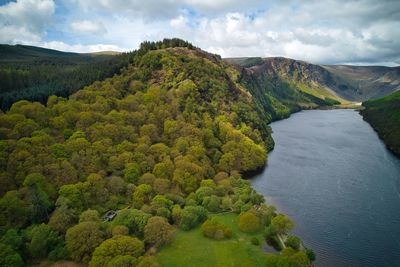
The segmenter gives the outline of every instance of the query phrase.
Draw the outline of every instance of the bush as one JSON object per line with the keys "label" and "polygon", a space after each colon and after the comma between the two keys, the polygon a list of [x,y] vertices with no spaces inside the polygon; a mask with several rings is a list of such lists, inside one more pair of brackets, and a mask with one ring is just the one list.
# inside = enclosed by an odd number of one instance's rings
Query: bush
{"label": "bush", "polygon": [[206,219],[207,219],[207,211],[204,207],[198,206],[187,206],[182,210],[181,215],[179,227],[184,230],[189,230],[193,228]]}
{"label": "bush", "polygon": [[230,238],[232,235],[232,230],[228,227],[216,221],[215,218],[211,218],[204,222],[201,227],[204,236],[218,240],[221,240],[226,238]]}
{"label": "bush", "polygon": [[285,244],[285,245],[294,249],[295,250],[299,250],[300,246],[300,238],[299,238],[295,236],[290,236],[286,239]]}
{"label": "bush", "polygon": [[239,216],[238,226],[241,231],[247,233],[253,233],[259,231],[261,227],[260,220],[254,213],[250,212],[242,212]]}
{"label": "bush", "polygon": [[316,257],[316,256],[313,250],[309,249],[306,249],[306,254],[309,260],[311,261],[315,261]]}
{"label": "bush", "polygon": [[259,246],[260,244],[260,242],[258,238],[256,237],[252,237],[251,239],[251,243],[256,246]]}

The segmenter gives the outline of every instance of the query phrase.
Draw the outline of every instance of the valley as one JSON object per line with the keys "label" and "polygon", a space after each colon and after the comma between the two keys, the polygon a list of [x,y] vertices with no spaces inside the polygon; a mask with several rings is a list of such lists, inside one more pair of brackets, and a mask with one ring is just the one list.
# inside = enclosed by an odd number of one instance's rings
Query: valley
{"label": "valley", "polygon": [[[4,266],[39,266],[45,262],[55,264],[65,261],[91,266],[160,266],[175,266],[234,265],[239,261],[250,266],[310,266],[315,259],[313,244],[301,229],[304,220],[282,204],[269,199],[272,192],[259,187],[257,178],[251,183],[243,178],[255,173],[269,174],[274,165],[267,163],[268,153],[275,154],[272,123],[285,119],[302,110],[350,107],[356,102],[385,95],[398,89],[398,68],[316,65],[285,58],[249,58],[223,59],[218,55],[206,52],[181,39],[166,39],[156,42],[143,42],[138,49],[128,53],[77,54],[24,46],[1,46],[0,74],[8,79],[1,80],[3,111],[0,115],[1,158],[0,171],[0,244]],[[392,114],[398,107],[397,94],[383,99],[364,102],[365,109],[362,113],[368,121],[374,112]],[[314,152],[306,150],[314,144],[309,144],[303,151],[291,156],[303,158]],[[279,173],[293,165],[287,154]],[[397,120],[376,128],[397,129]],[[44,89],[44,81],[56,81],[53,87]],[[103,215],[116,210],[115,217],[104,220]],[[314,112],[348,112],[354,111],[331,110]],[[334,119],[322,120],[330,127]],[[22,77],[26,77],[25,84],[16,84]],[[341,134],[340,128],[333,128],[332,132]],[[312,133],[306,133],[305,139],[312,138]],[[300,229],[293,228],[299,219]],[[295,223],[281,211],[295,219]],[[397,119],[397,115],[386,117]],[[398,140],[390,136],[387,140]],[[346,148],[339,144],[335,148]]]}

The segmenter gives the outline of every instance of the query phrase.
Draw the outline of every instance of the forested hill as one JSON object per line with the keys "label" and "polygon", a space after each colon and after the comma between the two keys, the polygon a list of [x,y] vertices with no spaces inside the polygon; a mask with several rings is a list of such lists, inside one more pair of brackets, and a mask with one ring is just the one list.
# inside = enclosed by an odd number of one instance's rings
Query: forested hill
{"label": "forested hill", "polygon": [[383,140],[389,149],[391,150],[396,154],[400,156],[400,91],[397,92],[382,98],[374,100],[370,100],[363,103],[364,109],[360,111],[366,121],[369,122]]}
{"label": "forested hill", "polygon": [[303,61],[279,57],[263,58],[229,58],[225,61],[240,65],[257,77],[261,77],[266,76],[287,81],[287,82],[292,83],[304,92],[319,98],[334,99],[341,102],[346,101],[354,101],[361,102],[370,99],[382,97],[400,89],[400,67],[368,66],[326,65],[311,64]]}
{"label": "forested hill", "polygon": [[[183,41],[173,39],[155,43],[143,43],[140,49],[130,55],[130,64],[119,74],[81,89],[67,99],[54,96],[49,97],[46,105],[36,102],[20,101],[13,104],[9,111],[0,115],[0,191],[0,266],[22,266],[44,261],[72,260],[95,266],[159,266],[152,256],[174,239],[175,230],[182,234],[203,223],[204,236],[195,237],[202,242],[209,239],[228,240],[237,236],[226,226],[207,217],[229,213],[240,222],[229,222],[244,233],[265,233],[279,247],[284,248],[277,237],[278,233],[286,235],[294,224],[283,215],[278,215],[273,207],[264,204],[264,198],[253,190],[247,182],[241,179],[241,174],[262,167],[265,163],[268,148],[273,144],[267,122],[282,112],[286,112],[296,105],[293,98],[288,107],[267,91],[265,95],[275,113],[270,113],[239,81],[240,72],[225,63],[217,56],[202,51]],[[301,248],[297,237],[291,238],[282,254],[265,254],[260,246],[253,246],[247,234],[244,239],[236,239],[231,244],[242,253],[240,260],[254,266],[309,266],[314,256]],[[105,221],[101,217],[109,210],[120,210],[115,218]],[[220,258],[229,265],[233,264],[230,257]],[[256,245],[259,240],[253,236],[252,241]]]}
{"label": "forested hill", "polygon": [[120,69],[129,64],[129,53],[116,54],[114,53],[98,53],[88,54],[70,53],[49,49],[31,46],[19,45],[0,45],[0,108],[5,111],[16,101],[23,99],[45,103],[50,95],[54,95],[66,97],[87,85],[119,73]]}

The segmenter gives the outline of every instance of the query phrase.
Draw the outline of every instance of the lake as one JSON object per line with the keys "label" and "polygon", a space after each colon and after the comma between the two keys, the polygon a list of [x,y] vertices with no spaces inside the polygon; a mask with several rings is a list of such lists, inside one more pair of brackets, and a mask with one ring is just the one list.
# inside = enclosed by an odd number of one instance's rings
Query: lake
{"label": "lake", "polygon": [[290,118],[272,123],[273,135],[275,142],[275,148],[269,155],[267,168],[260,174],[253,178],[252,183],[258,192],[265,195],[268,203],[275,205],[279,211],[291,217],[297,226],[292,233],[301,237],[306,246],[312,248],[317,254],[316,266],[328,267],[347,266],[377,267],[382,266],[400,266],[400,160],[388,150],[368,123],[355,110],[309,110],[293,114]]}

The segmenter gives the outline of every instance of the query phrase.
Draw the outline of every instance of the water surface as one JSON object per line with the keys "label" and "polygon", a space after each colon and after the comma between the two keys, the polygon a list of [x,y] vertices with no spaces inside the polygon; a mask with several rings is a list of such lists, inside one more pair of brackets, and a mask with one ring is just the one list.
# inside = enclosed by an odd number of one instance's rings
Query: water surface
{"label": "water surface", "polygon": [[269,155],[267,168],[252,180],[253,186],[267,197],[267,201],[277,207],[279,211],[290,216],[296,223],[295,234],[300,236],[306,245],[314,250],[317,255],[316,266],[361,266],[365,267],[400,266],[400,159],[396,157],[388,150],[368,123],[354,110],[311,110],[294,114],[288,119],[272,123],[273,135],[275,142],[275,148]]}

